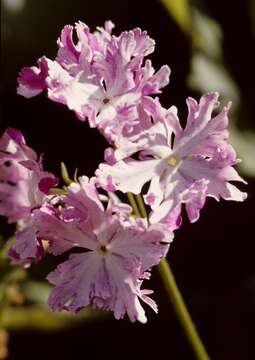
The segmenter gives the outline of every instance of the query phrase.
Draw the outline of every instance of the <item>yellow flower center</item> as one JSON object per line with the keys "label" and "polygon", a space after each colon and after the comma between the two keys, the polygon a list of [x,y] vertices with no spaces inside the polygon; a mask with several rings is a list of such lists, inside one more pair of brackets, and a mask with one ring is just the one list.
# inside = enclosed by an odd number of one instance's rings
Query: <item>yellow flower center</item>
{"label": "yellow flower center", "polygon": [[176,165],[178,162],[177,158],[173,156],[171,156],[166,159],[166,163],[170,166],[174,166],[172,167],[176,166]]}

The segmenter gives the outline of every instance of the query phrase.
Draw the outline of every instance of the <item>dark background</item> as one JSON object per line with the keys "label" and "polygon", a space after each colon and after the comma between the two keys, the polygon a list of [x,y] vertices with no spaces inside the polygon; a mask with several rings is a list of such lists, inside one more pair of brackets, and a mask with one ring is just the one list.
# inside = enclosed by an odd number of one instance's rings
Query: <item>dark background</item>
{"label": "dark background", "polygon": [[[103,150],[107,144],[97,132],[75,118],[74,114],[65,107],[50,101],[43,95],[28,100],[16,94],[16,78],[21,67],[34,65],[37,58],[44,54],[53,59],[56,52],[56,40],[63,26],[81,20],[87,23],[92,29],[103,24],[109,18],[116,24],[115,34],[137,26],[148,31],[149,35],[156,40],[156,51],[151,57],[155,69],[167,63],[172,71],[170,83],[160,98],[164,106],[177,105],[181,115],[186,116],[185,98],[189,95],[200,96],[187,87],[186,80],[190,70],[191,41],[179,28],[158,1],[131,0],[115,1],[84,0],[76,1],[27,0],[21,12],[9,13],[2,6],[2,102],[1,133],[7,125],[22,129],[28,144],[39,153],[44,153],[44,167],[60,176],[59,167],[60,161],[64,161],[72,173],[77,165],[80,173],[91,176],[103,158]],[[178,231],[168,256],[178,284],[195,323],[212,359],[222,360],[249,359],[255,358],[254,343],[255,268],[254,263],[254,237],[253,233],[255,180],[248,177],[248,200],[243,203],[226,202],[218,203],[209,198],[197,224],[190,224],[185,218],[182,228]],[[85,359],[91,356],[95,359],[100,357],[117,359],[129,356],[133,358],[162,358],[192,360],[193,356],[169,303],[155,268],[150,286],[156,291],[154,296],[159,306],[159,315],[154,314],[148,310],[148,321],[146,325],[132,324],[127,320],[118,321],[112,320],[97,321],[88,325],[84,324],[72,330],[52,333],[43,333],[36,331],[11,332],[10,343],[10,359]],[[241,108],[245,113],[244,121],[239,121],[240,128],[254,128],[254,52],[250,18],[251,7],[248,1],[227,2],[209,0],[192,2],[218,21],[224,32],[224,53],[226,65],[239,87],[242,95]]]}

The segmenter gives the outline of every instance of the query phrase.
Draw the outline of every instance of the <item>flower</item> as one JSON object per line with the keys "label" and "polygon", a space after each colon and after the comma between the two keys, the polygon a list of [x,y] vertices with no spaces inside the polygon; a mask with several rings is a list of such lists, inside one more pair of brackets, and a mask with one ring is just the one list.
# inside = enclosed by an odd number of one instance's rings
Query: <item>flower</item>
{"label": "flower", "polygon": [[[98,182],[109,191],[117,189],[126,192],[140,193],[144,184],[150,181],[150,187],[144,198],[146,203],[152,207],[150,218],[152,223],[160,221],[168,222],[174,210],[176,217],[181,209],[180,204],[184,203],[191,223],[196,221],[208,195],[217,200],[221,197],[226,200],[243,201],[247,195],[236,188],[230,181],[244,181],[233,167],[238,162],[233,148],[228,142],[228,118],[229,104],[216,116],[212,118],[212,111],[219,105],[217,93],[212,92],[202,96],[198,104],[193,98],[187,98],[187,103],[189,112],[186,127],[182,129],[178,119],[176,110],[173,106],[168,111],[156,106],[157,119],[152,122],[150,127],[134,137],[116,142],[117,149],[111,154],[112,164],[101,164],[97,170]],[[139,159],[135,161],[131,156],[138,151]]]}
{"label": "flower", "polygon": [[167,85],[169,81],[170,70],[168,66],[164,65],[156,73],[149,59],[143,64],[144,57],[153,52],[155,43],[146,33],[138,28],[123,32],[117,37],[111,34],[114,25],[108,21],[103,28],[98,28],[96,32],[91,33],[87,25],[81,22],[76,23],[75,28],[78,40],[76,45],[73,40],[73,27],[68,25],[64,27],[58,40],[58,53],[54,62],[46,57],[39,58],[38,63],[39,67],[23,68],[20,73],[18,80],[19,85],[17,90],[19,94],[28,98],[36,95],[44,90],[48,90],[48,97],[52,100],[67,105],[69,109],[73,110],[81,121],[87,119],[91,127],[99,127],[111,142],[116,136],[127,128],[134,126],[138,121],[138,106],[147,107],[149,95],[160,93],[160,89]]}
{"label": "flower", "polygon": [[131,219],[127,216],[118,214],[119,206],[114,206],[111,202],[105,211],[96,191],[93,178],[90,182],[86,176],[79,178],[80,184],[72,183],[68,188],[68,194],[64,200],[64,206],[62,210],[57,212],[52,206],[47,205],[36,211],[36,220],[40,235],[49,240],[49,251],[56,255],[60,254],[70,249],[79,248],[81,252],[71,254],[68,260],[62,263],[52,272],[48,276],[48,280],[55,286],[50,295],[48,303],[51,309],[56,310],[64,309],[69,311],[76,312],[90,304],[95,307],[113,311],[115,318],[120,319],[127,313],[131,321],[146,322],[146,317],[140,301],[144,301],[157,311],[156,303],[147,296],[153,291],[141,289],[142,281],[149,278],[149,269],[160,262],[161,257],[166,255],[173,235],[161,225],[156,225],[146,228],[141,220]]}
{"label": "flower", "polygon": [[18,94],[19,94],[27,98],[30,98],[35,96],[39,94],[44,90],[47,88],[46,81],[45,83],[46,78],[48,75],[48,68],[47,61],[44,57],[37,59],[38,67],[32,66],[34,67],[28,68],[30,67],[24,67],[21,71],[18,78],[19,85],[17,90]]}
{"label": "flower", "polygon": [[14,262],[25,262],[34,259],[40,259],[42,254],[42,245],[40,239],[37,238],[33,220],[33,210],[41,206],[46,199],[49,188],[57,184],[57,179],[50,173],[43,170],[42,165],[42,157],[37,162],[37,155],[31,148],[26,145],[25,140],[21,132],[15,129],[8,128],[4,133],[0,139],[0,215],[6,216],[10,223],[17,222],[19,227],[17,234],[17,242],[10,250],[9,254],[13,259]]}

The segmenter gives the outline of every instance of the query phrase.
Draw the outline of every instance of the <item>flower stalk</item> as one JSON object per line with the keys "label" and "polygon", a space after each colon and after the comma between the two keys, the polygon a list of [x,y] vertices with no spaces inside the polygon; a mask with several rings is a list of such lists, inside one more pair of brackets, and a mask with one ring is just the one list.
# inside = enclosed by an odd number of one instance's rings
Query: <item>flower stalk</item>
{"label": "flower stalk", "polygon": [[140,217],[140,212],[137,205],[134,197],[132,193],[128,192],[127,195],[128,200],[133,210],[134,215],[138,217]]}
{"label": "flower stalk", "polygon": [[[208,360],[210,359],[196,329],[195,325],[192,320],[176,282],[170,266],[168,261],[164,258],[159,262],[158,268],[161,278],[170,301],[172,305],[176,315],[179,321],[195,355],[198,360]],[[136,201],[139,207],[139,215],[142,217],[147,219],[149,224],[149,222],[147,213],[141,194],[137,195],[135,199],[132,193],[129,193],[128,197],[131,201],[130,200],[130,205],[135,204],[136,208],[136,212],[137,214],[137,209]]]}
{"label": "flower stalk", "polygon": [[176,283],[175,279],[168,261],[164,257],[158,265],[158,269],[162,279],[163,283],[173,307],[176,315],[190,344],[195,355],[198,360],[210,360],[209,356],[201,340],[194,324],[191,318],[184,301],[180,291]]}

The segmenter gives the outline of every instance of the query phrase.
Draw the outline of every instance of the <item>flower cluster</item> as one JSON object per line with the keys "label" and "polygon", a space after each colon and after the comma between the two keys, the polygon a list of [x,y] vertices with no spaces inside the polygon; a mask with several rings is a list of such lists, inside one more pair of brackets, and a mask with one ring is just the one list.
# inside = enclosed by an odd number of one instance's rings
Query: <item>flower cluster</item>
{"label": "flower cluster", "polygon": [[139,109],[150,109],[151,100],[150,95],[159,93],[161,88],[167,85],[169,81],[170,70],[168,66],[163,66],[155,73],[150,60],[146,60],[143,64],[145,56],[153,52],[154,48],[154,41],[144,32],[137,28],[132,31],[122,33],[118,37],[111,35],[114,26],[111,21],[107,21],[104,28],[98,28],[96,32],[92,33],[86,24],[79,22],[74,26],[78,40],[76,45],[73,41],[73,35],[74,27],[65,25],[57,42],[59,49],[55,60],[51,60],[46,57],[38,59],[38,67],[25,68],[20,72],[18,93],[28,98],[36,95],[47,89],[49,99],[67,105],[69,109],[73,110],[80,120],[88,120],[91,127],[98,127],[108,134],[111,141],[117,135],[131,131],[134,126],[139,123]]}
{"label": "flower cluster", "polygon": [[8,252],[14,263],[22,263],[26,264],[33,260],[37,260],[41,259],[43,252],[42,241],[37,235],[37,230],[35,226],[33,213],[35,209],[40,208],[46,199],[50,188],[58,183],[58,179],[54,177],[51,173],[44,171],[42,167],[42,157],[38,158],[36,154],[31,148],[26,145],[25,140],[21,132],[12,128],[8,128],[0,139],[0,215],[7,217],[10,223],[18,222],[18,230],[16,234],[17,242]]}
{"label": "flower cluster", "polygon": [[[28,98],[47,90],[49,99],[63,104],[74,111],[81,121],[88,120],[90,127],[97,127],[111,145],[105,152],[105,162],[98,167],[93,178],[82,177],[60,190],[53,187],[57,184],[57,178],[42,169],[42,160],[27,146],[21,132],[8,128],[0,140],[0,214],[7,217],[9,221],[18,223],[17,240],[8,253],[14,263],[28,264],[43,257],[42,239],[48,243],[48,251],[56,256],[68,251],[72,255],[48,275],[48,279],[54,286],[49,298],[49,307],[54,310],[66,310],[76,312],[88,305],[112,311],[117,320],[127,314],[131,320],[145,322],[146,318],[141,302],[147,303],[156,312],[158,307],[149,296],[153,291],[142,288],[143,282],[150,278],[150,269],[166,256],[174,231],[181,226],[182,205],[184,203],[190,222],[196,221],[207,198],[242,201],[247,197],[231,181],[244,181],[233,167],[238,161],[234,150],[228,141],[228,116],[230,103],[214,116],[213,112],[219,105],[217,93],[209,93],[202,96],[199,102],[191,98],[187,98],[188,114],[186,126],[182,129],[175,106],[164,109],[157,98],[151,96],[159,93],[169,82],[170,68],[165,64],[156,73],[150,61],[143,58],[153,52],[155,42],[144,32],[137,28],[131,31],[126,31],[117,36],[112,35],[113,24],[109,21],[92,33],[85,23],[78,22],[75,26],[65,26],[58,41],[58,51],[55,59],[51,60],[44,56],[39,59],[37,67],[23,68],[18,79],[18,93]],[[132,208],[118,199],[115,192],[141,194],[144,184],[149,184],[147,193],[142,196],[149,211],[148,220],[132,212]],[[100,189],[107,192],[107,196],[100,194]],[[78,41],[72,40],[74,30]]]}

